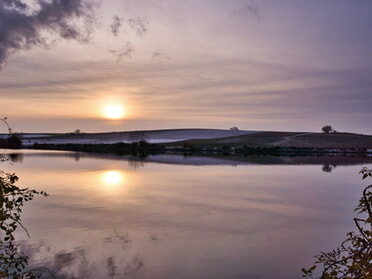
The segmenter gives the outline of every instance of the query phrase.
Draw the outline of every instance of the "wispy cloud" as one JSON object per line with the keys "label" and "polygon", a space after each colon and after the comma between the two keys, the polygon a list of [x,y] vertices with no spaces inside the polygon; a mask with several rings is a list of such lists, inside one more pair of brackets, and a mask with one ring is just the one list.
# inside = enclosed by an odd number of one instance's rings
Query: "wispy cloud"
{"label": "wispy cloud", "polygon": [[128,21],[128,23],[130,27],[137,35],[141,37],[148,31],[148,27],[149,23],[147,18],[136,17],[134,18],[130,18]]}
{"label": "wispy cloud", "polygon": [[262,19],[260,6],[259,6],[255,0],[251,0],[248,4],[239,9],[237,13],[236,14],[240,16],[250,16],[259,21],[260,20]]}
{"label": "wispy cloud", "polygon": [[[131,17],[127,20],[116,15],[112,17],[112,22],[110,26],[112,34],[117,38],[121,29],[124,28],[124,24],[128,25],[127,26],[127,30],[131,32],[126,32],[128,36],[127,37],[128,40],[134,33],[134,36],[142,38],[144,34],[148,32],[148,27],[149,23],[147,18],[137,17]],[[124,58],[132,58],[133,54],[134,54],[136,49],[134,45],[133,45],[131,41],[127,41],[124,47],[113,49],[107,50],[116,57],[118,62]],[[159,52],[156,56],[160,56]]]}
{"label": "wispy cloud", "polygon": [[113,54],[117,59],[117,62],[121,62],[120,61],[123,57],[130,58],[131,58],[134,52],[135,52],[135,48],[133,46],[130,42],[127,42],[124,47],[118,50],[109,50],[109,52]]}
{"label": "wispy cloud", "polygon": [[158,61],[166,60],[170,60],[170,57],[164,53],[160,50],[158,49],[157,51],[156,49],[152,55],[152,59],[155,60],[160,60]]}
{"label": "wispy cloud", "polygon": [[123,18],[118,17],[120,16],[115,15],[114,17],[113,15],[113,20],[110,26],[112,33],[114,36],[118,36],[119,32],[120,32],[120,28],[122,27]]}

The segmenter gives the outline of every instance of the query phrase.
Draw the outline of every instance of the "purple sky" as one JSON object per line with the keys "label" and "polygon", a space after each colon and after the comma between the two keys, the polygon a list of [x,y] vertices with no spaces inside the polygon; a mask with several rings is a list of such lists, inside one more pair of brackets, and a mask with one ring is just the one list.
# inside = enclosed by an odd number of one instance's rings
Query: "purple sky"
{"label": "purple sky", "polygon": [[[8,117],[10,125],[18,132],[69,132],[79,129],[84,132],[174,128],[229,128],[233,126],[248,130],[319,131],[323,125],[330,125],[338,131],[372,134],[372,1],[320,0],[307,1],[293,0],[253,0],[249,1],[195,0],[184,1],[158,0],[106,0],[99,3],[86,0],[50,0],[43,3],[38,0],[6,0],[0,2],[0,117]],[[103,114],[105,105],[120,104],[125,111],[122,120],[109,120]]]}

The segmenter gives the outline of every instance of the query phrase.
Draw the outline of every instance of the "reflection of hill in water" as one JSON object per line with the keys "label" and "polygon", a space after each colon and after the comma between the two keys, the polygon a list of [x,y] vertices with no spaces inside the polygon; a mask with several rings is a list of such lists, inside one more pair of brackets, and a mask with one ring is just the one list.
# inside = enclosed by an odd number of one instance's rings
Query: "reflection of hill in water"
{"label": "reflection of hill in water", "polygon": [[372,157],[342,156],[285,156],[281,157],[277,156],[218,156],[214,157],[210,156],[209,157],[199,156],[188,156],[166,155],[158,155],[154,156],[149,156],[145,161],[151,162],[192,165],[247,165],[251,164],[268,165],[354,165],[372,163]]}
{"label": "reflection of hill in water", "polygon": [[206,156],[162,155],[151,155],[144,157],[139,157],[128,155],[121,156],[110,154],[100,154],[80,152],[56,151],[23,150],[20,152],[12,150],[7,152],[7,155],[13,163],[20,163],[30,157],[67,157],[77,161],[81,160],[85,158],[90,158],[106,160],[121,160],[128,161],[129,167],[137,168],[144,167],[148,163],[159,163],[166,164],[206,166],[209,165],[249,165],[253,164],[264,165],[324,165],[322,166],[357,165],[368,164],[372,163],[372,156],[343,156],[339,155],[329,156],[259,156],[255,155],[249,156],[238,156],[234,155],[220,156]]}

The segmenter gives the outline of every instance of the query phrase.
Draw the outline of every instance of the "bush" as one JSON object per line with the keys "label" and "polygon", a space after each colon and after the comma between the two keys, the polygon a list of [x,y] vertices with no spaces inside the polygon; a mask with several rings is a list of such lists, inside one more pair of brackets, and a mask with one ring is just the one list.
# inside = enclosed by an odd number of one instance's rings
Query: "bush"
{"label": "bush", "polygon": [[1,148],[18,149],[22,147],[22,142],[18,135],[14,134],[13,134],[8,137],[4,139],[0,139],[0,146]]}
{"label": "bush", "polygon": [[28,234],[27,230],[22,226],[21,219],[22,208],[25,202],[33,200],[35,195],[39,195],[48,196],[44,191],[40,192],[26,188],[18,188],[15,184],[18,179],[18,177],[14,174],[5,173],[0,171],[0,278],[38,278],[33,272],[25,271],[28,263],[28,258],[19,248],[20,244],[15,239],[14,234],[18,226],[22,227],[26,232]]}
{"label": "bush", "polygon": [[[316,256],[317,260],[316,263],[321,264],[323,269],[321,275],[318,277],[313,277],[313,273],[317,266],[315,265],[308,269],[302,269],[303,277],[326,279],[372,279],[372,185],[368,185],[363,191],[363,194],[356,209],[358,215],[365,215],[361,218],[353,218],[358,232],[349,232],[345,241],[337,248],[330,252],[321,252],[320,255]],[[363,178],[372,177],[372,171],[364,167],[360,172]]]}

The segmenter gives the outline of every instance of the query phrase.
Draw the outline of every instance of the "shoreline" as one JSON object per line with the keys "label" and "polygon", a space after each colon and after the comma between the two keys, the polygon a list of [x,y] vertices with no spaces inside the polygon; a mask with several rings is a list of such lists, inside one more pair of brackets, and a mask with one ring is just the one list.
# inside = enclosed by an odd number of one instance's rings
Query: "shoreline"
{"label": "shoreline", "polygon": [[37,143],[30,147],[23,146],[23,148],[38,150],[58,150],[84,152],[116,154],[142,154],[146,155],[167,154],[206,155],[225,155],[236,156],[259,155],[288,156],[351,156],[372,157],[372,149],[362,148],[313,148],[295,147],[263,146],[250,147],[246,146],[239,146],[241,147],[223,145],[225,146],[190,146],[186,145],[176,146],[169,146],[165,144],[151,144],[144,141],[130,143],[124,143],[120,142],[112,144],[37,144]]}

